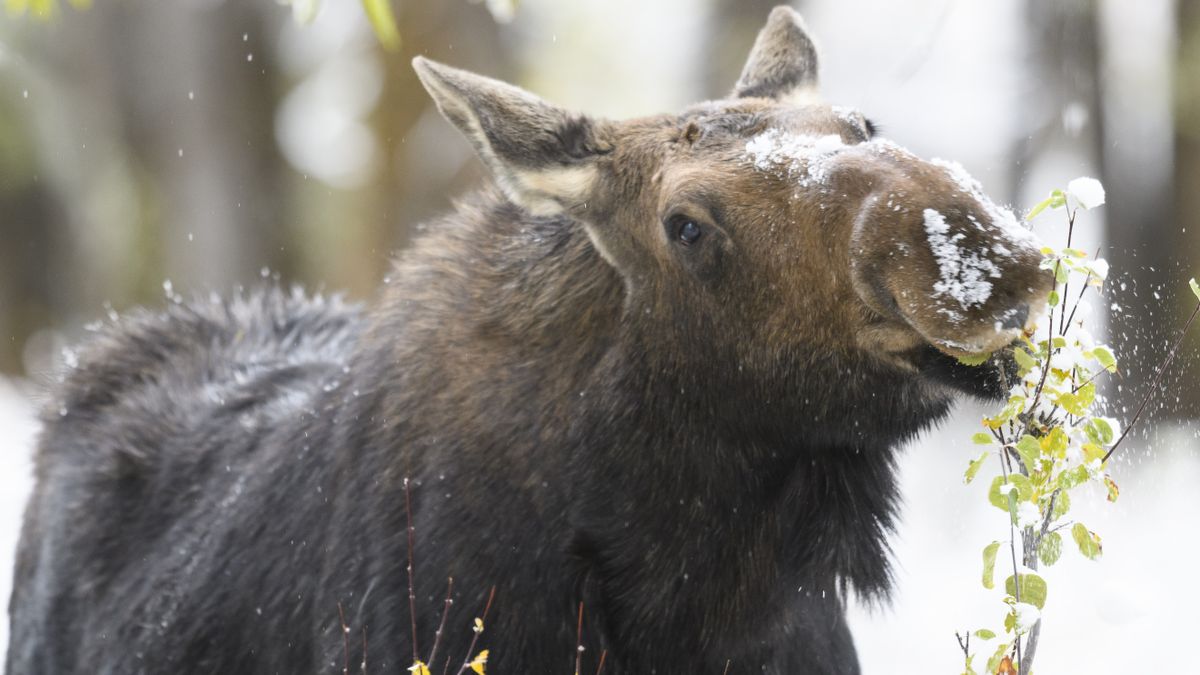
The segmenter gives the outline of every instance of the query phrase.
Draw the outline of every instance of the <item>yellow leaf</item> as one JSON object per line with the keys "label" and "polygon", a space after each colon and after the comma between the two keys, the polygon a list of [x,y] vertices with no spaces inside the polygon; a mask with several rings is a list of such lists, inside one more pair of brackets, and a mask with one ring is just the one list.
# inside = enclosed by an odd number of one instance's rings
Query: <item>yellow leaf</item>
{"label": "yellow leaf", "polygon": [[430,675],[430,670],[424,662],[417,660],[408,670],[416,675]]}
{"label": "yellow leaf", "polygon": [[489,651],[485,649],[481,651],[469,665],[472,670],[479,675],[485,675],[485,666],[487,662]]}
{"label": "yellow leaf", "polygon": [[484,625],[481,619],[475,617],[474,622],[474,626],[473,628],[474,632],[479,633],[483,632],[484,628]]}

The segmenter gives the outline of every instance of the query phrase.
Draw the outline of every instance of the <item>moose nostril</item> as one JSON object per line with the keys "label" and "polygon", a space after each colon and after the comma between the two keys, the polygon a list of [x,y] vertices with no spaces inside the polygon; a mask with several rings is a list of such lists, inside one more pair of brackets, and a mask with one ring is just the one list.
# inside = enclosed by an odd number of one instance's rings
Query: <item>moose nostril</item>
{"label": "moose nostril", "polygon": [[1026,321],[1027,321],[1030,309],[1028,304],[1023,304],[1006,311],[1001,318],[1000,324],[1003,329],[1024,328]]}

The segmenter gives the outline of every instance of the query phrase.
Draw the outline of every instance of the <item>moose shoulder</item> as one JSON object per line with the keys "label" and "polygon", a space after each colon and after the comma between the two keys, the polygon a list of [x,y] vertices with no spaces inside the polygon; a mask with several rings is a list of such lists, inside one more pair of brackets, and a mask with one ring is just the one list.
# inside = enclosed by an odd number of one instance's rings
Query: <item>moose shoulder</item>
{"label": "moose shoulder", "polygon": [[[1050,285],[1030,236],[953,163],[923,160],[880,138],[860,112],[829,106],[818,97],[817,52],[795,12],[779,7],[770,16],[730,97],[671,114],[615,123],[567,112],[512,86],[418,58],[413,65],[444,116],[466,136],[496,179],[402,255],[378,301],[366,310],[268,289],[216,303],[181,304],[110,325],[86,350],[47,414],[16,572],[8,673],[334,673],[364,657],[371,672],[397,672],[431,656],[448,575],[455,599],[433,668],[467,652],[471,624],[495,586],[495,603],[479,641],[494,673],[567,673],[574,666],[577,604],[584,603],[586,656],[607,652],[606,673],[718,673],[732,660],[731,673],[856,673],[856,655],[843,615],[848,594],[881,595],[889,586],[886,538],[895,516],[895,448],[943,415],[956,391],[991,397],[1002,393],[1008,350]],[[408,559],[415,556],[416,624],[409,622]],[[408,550],[405,484],[410,479],[415,551]],[[956,356],[995,351],[979,369],[961,366]]]}

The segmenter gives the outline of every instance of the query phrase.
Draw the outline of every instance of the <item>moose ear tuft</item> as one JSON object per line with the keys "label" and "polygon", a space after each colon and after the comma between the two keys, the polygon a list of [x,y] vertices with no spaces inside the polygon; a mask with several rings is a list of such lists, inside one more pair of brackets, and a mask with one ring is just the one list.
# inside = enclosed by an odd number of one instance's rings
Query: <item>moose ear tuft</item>
{"label": "moose ear tuft", "polygon": [[765,26],[759,33],[740,77],[733,90],[732,98],[761,97],[797,104],[811,103],[818,100],[818,56],[817,49],[800,15],[788,6],[777,6],[771,13]]}
{"label": "moose ear tuft", "polygon": [[588,201],[597,180],[596,158],[612,149],[599,132],[599,125],[588,117],[563,110],[515,86],[438,63],[422,57],[412,60],[415,71],[443,115],[466,136],[509,198],[536,215],[553,215]]}

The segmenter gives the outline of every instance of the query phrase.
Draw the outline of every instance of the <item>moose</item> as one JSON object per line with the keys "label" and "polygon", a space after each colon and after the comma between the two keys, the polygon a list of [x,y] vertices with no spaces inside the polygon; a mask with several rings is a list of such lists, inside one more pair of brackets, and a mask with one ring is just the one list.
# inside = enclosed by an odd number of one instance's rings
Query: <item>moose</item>
{"label": "moose", "polygon": [[[772,11],[730,96],[673,113],[617,122],[569,112],[510,85],[418,57],[412,64],[443,116],[466,136],[494,179],[400,254],[378,297],[365,307],[267,284],[265,288],[127,313],[92,336],[46,411],[15,573],[8,674],[287,673],[394,672],[453,659],[454,672],[485,647],[491,673],[570,673],[581,647],[590,664],[605,654],[605,673],[856,673],[860,667],[843,612],[851,598],[881,598],[890,588],[888,536],[897,519],[897,447],[946,415],[956,396],[1002,397],[1012,368],[1011,349],[1051,288],[1034,238],[955,163],[925,160],[882,138],[860,111],[831,106],[818,96],[818,53],[797,13],[781,6]],[[982,366],[966,366],[959,357],[988,355]]]}

